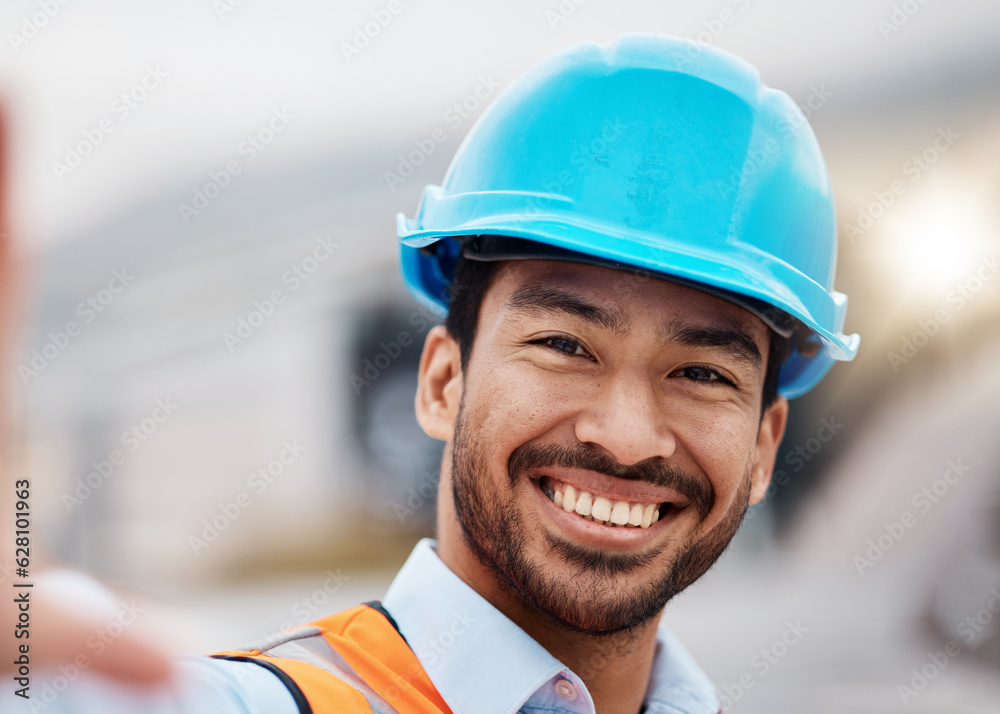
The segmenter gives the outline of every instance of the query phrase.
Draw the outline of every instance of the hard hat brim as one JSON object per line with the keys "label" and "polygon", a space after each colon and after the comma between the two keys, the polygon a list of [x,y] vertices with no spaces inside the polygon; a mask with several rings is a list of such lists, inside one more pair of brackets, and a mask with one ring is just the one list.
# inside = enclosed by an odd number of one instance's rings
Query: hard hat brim
{"label": "hard hat brim", "polygon": [[[778,391],[790,398],[804,394],[819,382],[835,361],[849,361],[855,357],[860,339],[856,334],[846,335],[841,331],[848,298],[837,291],[830,291],[783,262],[755,251],[751,261],[741,254],[754,248],[736,242],[730,243],[731,253],[721,254],[715,250],[699,251],[681,241],[652,235],[646,242],[633,231],[619,237],[613,227],[584,225],[563,215],[495,214],[448,229],[423,228],[400,212],[397,217],[397,232],[401,241],[402,267],[407,284],[420,302],[442,315],[447,313],[447,291],[451,277],[442,275],[435,259],[419,250],[444,238],[477,235],[493,235],[520,238],[576,253],[585,253],[607,262],[617,262],[679,280],[690,286],[712,292],[725,291],[773,306],[798,320],[822,343],[822,350],[813,357],[794,352],[782,370]],[[488,193],[477,194],[480,216],[484,214],[482,203],[491,200]],[[429,191],[424,200],[434,202],[433,191]]]}

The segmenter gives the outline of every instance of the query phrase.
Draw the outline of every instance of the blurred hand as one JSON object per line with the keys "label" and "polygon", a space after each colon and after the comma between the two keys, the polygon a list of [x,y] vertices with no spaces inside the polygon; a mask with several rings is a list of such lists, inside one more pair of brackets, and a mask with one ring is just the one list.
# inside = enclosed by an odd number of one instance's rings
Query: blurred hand
{"label": "blurred hand", "polygon": [[[1,586],[6,590],[0,603],[0,621],[3,621],[0,671],[16,670],[15,661],[21,656],[20,645],[27,644],[32,675],[46,669],[57,669],[61,664],[82,672],[94,672],[137,685],[157,685],[167,682],[171,671],[167,653],[158,649],[155,642],[144,642],[136,632],[130,631],[127,612],[120,612],[117,598],[95,580],[81,573],[63,570],[50,570],[23,582],[33,582],[33,588],[13,588],[14,579],[9,576]],[[18,639],[13,635],[20,613],[13,597],[30,590],[30,638]]]}
{"label": "blurred hand", "polygon": [[[9,572],[0,572],[0,671],[6,680],[17,668],[16,659],[21,656],[20,645],[27,645],[32,675],[44,669],[70,665],[132,683],[150,685],[167,681],[170,671],[168,657],[155,644],[141,641],[137,635],[123,628],[118,636],[103,646],[94,646],[96,634],[108,626],[107,605],[116,601],[109,592],[82,574],[53,573],[53,578],[37,572],[40,552],[37,530],[32,526],[30,549],[32,567],[28,579],[15,579],[12,565],[15,555],[15,477],[10,462],[0,462],[0,563],[7,563]],[[8,231],[7,177],[10,145],[5,113],[0,107],[0,367],[4,376],[0,381],[0,458],[6,457],[8,432],[9,400],[6,390],[10,373],[10,341],[14,296],[11,244]],[[29,593],[30,636],[19,640],[15,636],[20,610],[14,599],[25,592]],[[14,588],[14,582],[35,582],[33,588]]]}

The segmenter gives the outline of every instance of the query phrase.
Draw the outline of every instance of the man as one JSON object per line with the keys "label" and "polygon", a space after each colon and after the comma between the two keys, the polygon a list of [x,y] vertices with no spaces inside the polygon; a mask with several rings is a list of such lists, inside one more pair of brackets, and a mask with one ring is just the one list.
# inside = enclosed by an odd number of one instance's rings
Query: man
{"label": "man", "polygon": [[846,298],[832,289],[836,234],[828,178],[814,137],[789,97],[762,86],[753,68],[723,53],[668,38],[634,35],[607,47],[581,45],[546,61],[521,78],[484,114],[460,148],[441,187],[428,187],[414,220],[398,219],[404,277],[417,298],[448,316],[426,339],[419,370],[416,415],[427,434],[446,442],[439,490],[437,540],[420,543],[381,603],[367,604],[288,633],[260,647],[223,655],[275,670],[298,699],[300,710],[417,711],[718,712],[715,690],[670,633],[656,627],[667,601],[708,570],[735,534],[748,505],[764,498],[788,415],[787,397],[802,394],[819,381],[835,359],[852,359],[859,339],[841,334]]}
{"label": "man", "polygon": [[788,415],[787,398],[809,391],[836,360],[853,359],[859,339],[842,333],[846,297],[834,291],[835,229],[828,178],[814,136],[788,96],[762,86],[753,68],[727,54],[680,40],[630,35],[609,46],[581,45],[547,60],[512,85],[481,118],[459,150],[441,187],[428,187],[414,220],[398,219],[404,277],[417,298],[448,316],[428,334],[420,364],[416,411],[425,432],[446,442],[439,489],[437,540],[420,542],[384,597],[276,636],[267,642],[186,664],[187,692],[143,711],[362,712],[719,712],[719,698],[708,680],[659,620],[667,601],[704,573],[730,543],[749,504],[763,499]]}

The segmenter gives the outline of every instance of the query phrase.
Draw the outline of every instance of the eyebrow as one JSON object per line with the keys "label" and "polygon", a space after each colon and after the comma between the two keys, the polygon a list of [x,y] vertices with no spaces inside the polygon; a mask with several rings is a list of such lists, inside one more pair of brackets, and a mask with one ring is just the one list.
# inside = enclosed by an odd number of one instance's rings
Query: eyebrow
{"label": "eyebrow", "polygon": [[569,292],[556,288],[537,285],[529,285],[516,289],[507,302],[508,308],[520,313],[534,315],[556,313],[568,314],[596,324],[621,334],[627,333],[629,329],[629,321],[626,315],[616,310],[592,304]]}
{"label": "eyebrow", "polygon": [[733,358],[759,371],[763,360],[762,355],[755,341],[744,330],[722,327],[711,327],[695,326],[674,322],[668,324],[661,332],[661,338],[666,342],[672,342],[686,346],[700,348],[720,349]]}
{"label": "eyebrow", "polygon": [[[516,289],[507,301],[507,307],[520,314],[539,315],[555,313],[567,314],[604,327],[622,335],[627,334],[631,326],[628,316],[617,310],[593,304],[570,292],[557,288],[538,285],[528,285]],[[660,328],[658,336],[662,342],[697,348],[719,349],[733,358],[759,371],[763,361],[761,352],[756,343],[748,333],[738,328],[696,326],[673,320]]]}

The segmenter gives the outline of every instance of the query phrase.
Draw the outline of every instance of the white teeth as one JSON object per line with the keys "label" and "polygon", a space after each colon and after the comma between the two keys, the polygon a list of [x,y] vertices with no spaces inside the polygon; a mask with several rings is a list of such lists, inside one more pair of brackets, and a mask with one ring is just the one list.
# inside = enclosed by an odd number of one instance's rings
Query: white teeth
{"label": "white teeth", "polygon": [[621,526],[648,528],[659,519],[659,504],[630,503],[626,501],[613,501],[606,497],[593,495],[586,491],[579,491],[570,485],[552,481],[542,485],[543,492],[560,508],[569,513],[575,513],[588,520],[611,526]]}
{"label": "white teeth", "polygon": [[641,527],[643,528],[647,528],[651,525],[654,512],[656,508],[655,504],[649,504],[644,507],[642,516]]}
{"label": "white teeth", "polygon": [[567,485],[563,492],[563,499],[562,508],[568,512],[573,512],[575,509],[577,498],[576,491],[574,487]]}
{"label": "white teeth", "polygon": [[620,525],[625,525],[629,520],[630,511],[628,502],[619,501],[615,503],[610,515],[610,520],[614,523]]}
{"label": "white teeth", "polygon": [[596,520],[607,521],[612,518],[612,507],[611,502],[609,499],[602,497],[596,497],[593,501],[591,512],[595,519]]}
{"label": "white teeth", "polygon": [[583,516],[591,515],[592,505],[592,496],[587,492],[581,492],[576,502],[575,512]]}

